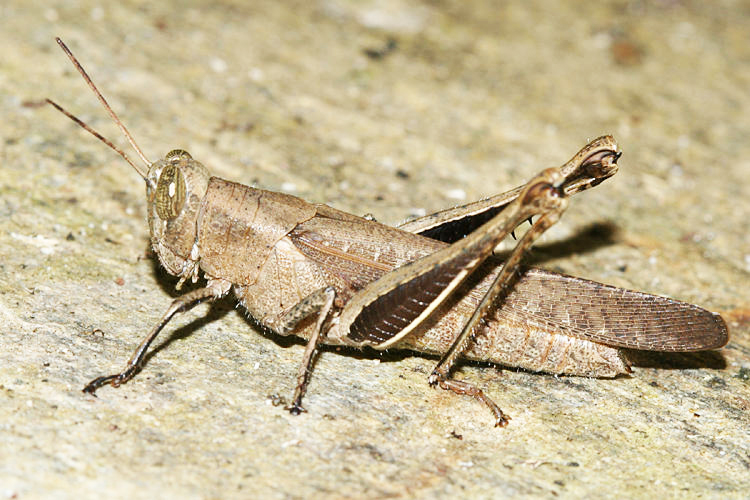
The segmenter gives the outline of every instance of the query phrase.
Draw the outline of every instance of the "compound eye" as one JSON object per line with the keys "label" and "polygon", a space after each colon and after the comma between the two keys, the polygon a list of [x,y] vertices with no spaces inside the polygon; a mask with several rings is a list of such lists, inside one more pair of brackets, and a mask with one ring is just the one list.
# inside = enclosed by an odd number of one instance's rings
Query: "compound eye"
{"label": "compound eye", "polygon": [[192,157],[187,151],[180,149],[175,149],[166,154],[165,161],[168,163],[178,163],[182,159],[192,159]]}
{"label": "compound eye", "polygon": [[[185,202],[186,190],[186,186],[183,174],[179,167],[173,164],[168,164],[163,168],[157,184],[155,202],[156,212],[160,219],[165,220],[171,220],[177,217],[180,213]],[[169,160],[170,155],[167,155],[167,160]],[[187,154],[183,151],[182,153]]]}

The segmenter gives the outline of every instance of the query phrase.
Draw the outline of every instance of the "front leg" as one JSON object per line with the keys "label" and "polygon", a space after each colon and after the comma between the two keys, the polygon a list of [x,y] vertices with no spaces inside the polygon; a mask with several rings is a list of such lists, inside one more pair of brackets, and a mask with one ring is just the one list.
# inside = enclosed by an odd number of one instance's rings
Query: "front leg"
{"label": "front leg", "polygon": [[172,318],[175,314],[185,312],[205,300],[214,300],[222,297],[228,293],[231,284],[224,280],[211,280],[206,287],[189,292],[174,300],[160,320],[143,340],[133,354],[122,372],[112,375],[98,377],[90,382],[84,387],[83,392],[94,394],[96,390],[105,385],[109,384],[115,387],[125,383],[134,376],[143,364],[147,350],[153,341],[163,328]]}

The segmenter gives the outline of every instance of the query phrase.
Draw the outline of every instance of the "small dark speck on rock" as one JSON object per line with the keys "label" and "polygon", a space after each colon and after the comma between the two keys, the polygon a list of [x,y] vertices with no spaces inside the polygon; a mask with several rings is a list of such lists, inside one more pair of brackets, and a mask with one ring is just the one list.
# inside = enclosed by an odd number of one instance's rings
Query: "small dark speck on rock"
{"label": "small dark speck on rock", "polygon": [[377,60],[382,59],[386,56],[395,51],[398,46],[397,42],[394,38],[389,38],[382,47],[374,48],[367,48],[363,49],[363,53],[368,57],[373,60]]}
{"label": "small dark speck on rock", "polygon": [[612,44],[611,49],[611,54],[615,63],[622,66],[634,66],[641,63],[644,55],[643,50],[636,44],[632,41],[628,40],[619,40]]}
{"label": "small dark speck on rock", "polygon": [[726,386],[726,382],[722,379],[718,377],[715,376],[710,378],[707,382],[707,386],[711,388],[722,387]]}

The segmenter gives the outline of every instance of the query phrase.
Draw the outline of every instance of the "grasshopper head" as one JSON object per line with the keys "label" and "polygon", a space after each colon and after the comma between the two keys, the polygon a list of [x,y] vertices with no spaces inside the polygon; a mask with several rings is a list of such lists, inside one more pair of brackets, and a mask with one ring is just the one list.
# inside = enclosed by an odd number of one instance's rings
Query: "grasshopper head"
{"label": "grasshopper head", "polygon": [[197,224],[201,203],[207,191],[210,175],[203,165],[192,159],[191,155],[183,150],[172,150],[161,160],[151,163],[137,144],[135,140],[78,61],[62,40],[56,37],[57,42],[103,105],[145,165],[149,165],[147,173],[129,158],[127,154],[84,122],[50,99],[45,100],[50,104],[115,151],[145,180],[149,207],[149,221],[152,245],[158,256],[161,263],[169,273],[184,278],[188,275],[197,278],[197,262],[199,257],[196,244]]}
{"label": "grasshopper head", "polygon": [[197,223],[202,199],[206,193],[210,176],[207,169],[200,163],[196,161],[185,150],[173,150],[162,159],[151,164],[146,179],[150,229],[152,246],[161,263],[170,274],[182,277],[187,273],[192,273],[197,255],[190,257],[197,237]]}

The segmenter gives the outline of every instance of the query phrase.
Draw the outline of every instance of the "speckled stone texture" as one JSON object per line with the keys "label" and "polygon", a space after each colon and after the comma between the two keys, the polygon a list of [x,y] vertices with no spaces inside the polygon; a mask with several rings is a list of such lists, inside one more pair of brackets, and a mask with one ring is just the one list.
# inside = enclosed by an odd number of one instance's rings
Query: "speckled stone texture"
{"label": "speckled stone texture", "polygon": [[[0,6],[0,131],[0,498],[373,498],[378,497],[744,498],[750,490],[750,232],[747,220],[750,213],[750,9],[745,2],[463,2],[355,1],[275,2],[29,2],[6,0]],[[292,194],[391,223],[515,187],[544,167],[561,164],[591,138],[612,132],[624,153],[617,177],[574,199],[562,222],[546,235],[529,260],[535,265],[615,285],[676,297],[722,313],[730,328],[731,342],[719,352],[688,355],[637,354],[633,376],[610,380],[547,376],[483,365],[462,366],[455,376],[483,387],[513,419],[507,429],[492,429],[490,413],[475,401],[427,387],[426,379],[436,360],[413,355],[323,351],[316,365],[306,402],[309,413],[295,418],[273,404],[291,396],[303,345],[259,332],[229,300],[198,308],[169,325],[141,373],[123,388],[102,388],[98,400],[80,393],[88,379],[120,368],[175,295],[174,279],[159,271],[149,253],[143,184],[125,162],[40,100],[52,97],[121,145],[125,141],[52,39],[57,34],[68,42],[153,161],[175,147],[185,148],[220,177]]]}

